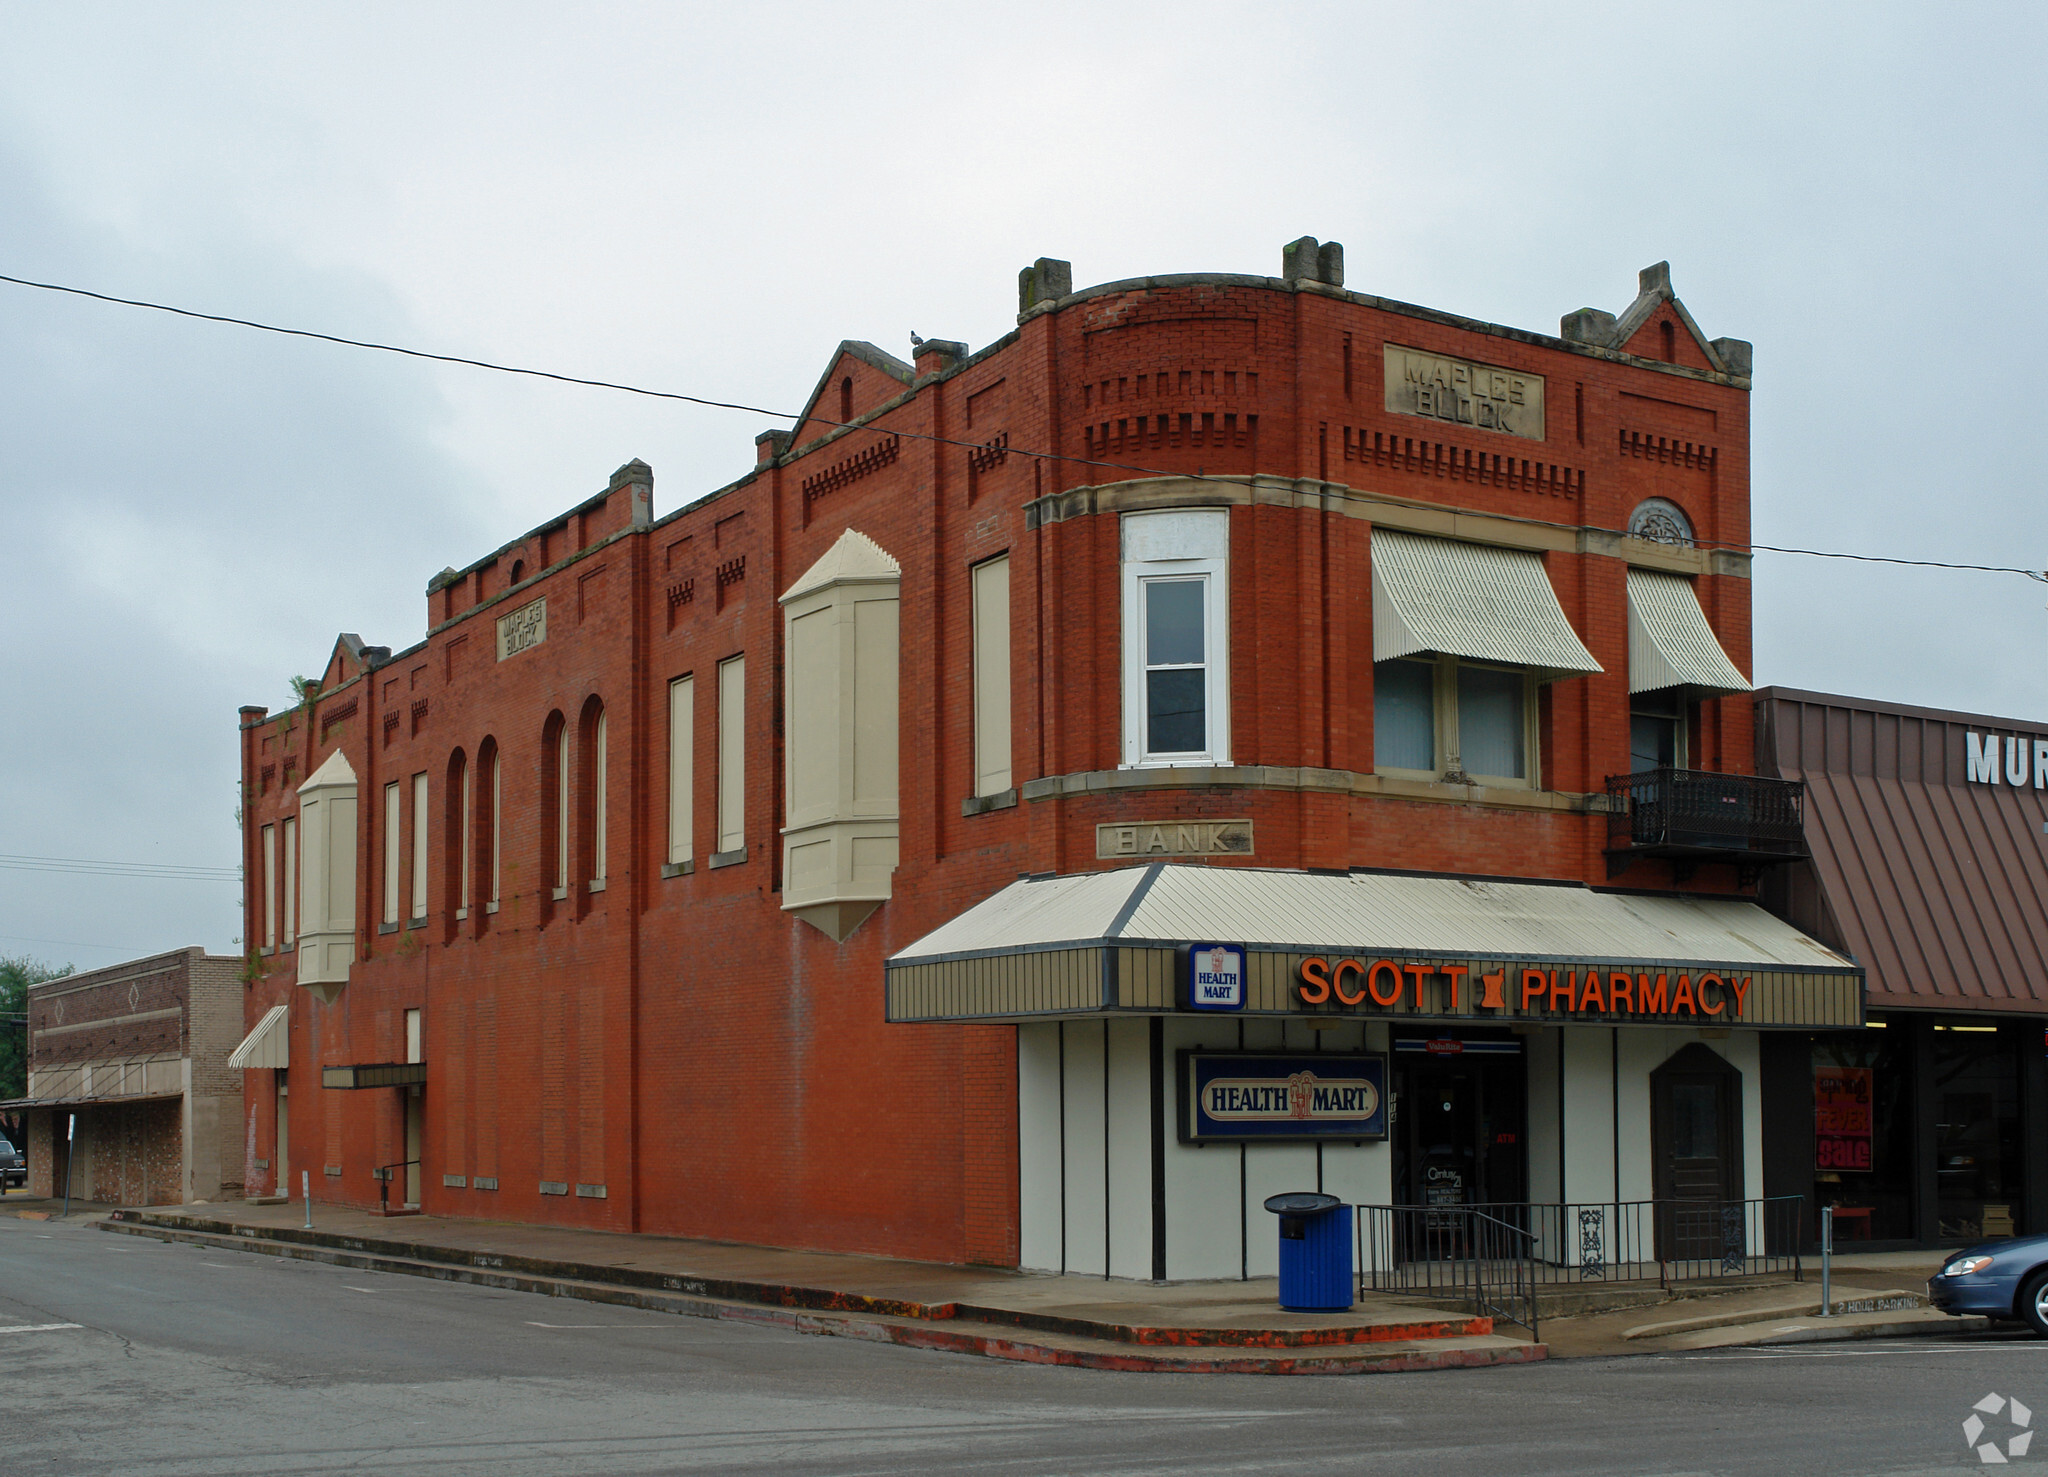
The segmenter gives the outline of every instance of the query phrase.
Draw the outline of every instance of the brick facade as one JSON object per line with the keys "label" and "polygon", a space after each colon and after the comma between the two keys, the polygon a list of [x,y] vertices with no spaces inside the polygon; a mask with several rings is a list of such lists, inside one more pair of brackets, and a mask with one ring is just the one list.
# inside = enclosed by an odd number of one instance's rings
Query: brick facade
{"label": "brick facade", "polygon": [[[1666,566],[1688,572],[1730,658],[1750,662],[1747,562],[1748,514],[1748,346],[1707,345],[1649,272],[1621,344],[1520,332],[1346,291],[1331,281],[1210,276],[1147,279],[1027,300],[1015,331],[970,357],[930,344],[910,366],[865,345],[842,345],[793,436],[767,435],[749,475],[656,521],[650,471],[636,462],[562,517],[429,585],[427,638],[399,652],[342,638],[315,701],[280,714],[242,710],[249,918],[261,919],[259,829],[295,813],[295,789],[338,748],[358,776],[357,959],[333,1005],[295,987],[291,951],[270,951],[244,1003],[244,1023],[290,1003],[291,1165],[314,1167],[315,1196],[374,1205],[373,1167],[403,1158],[405,1098],[395,1090],[320,1091],[321,1066],[403,1060],[405,1011],[423,1012],[425,1210],[992,1264],[1017,1260],[1015,1028],[885,1025],[881,961],[1023,873],[1095,869],[1097,823],[1169,816],[1253,819],[1257,866],[1402,869],[1602,882],[1605,817],[1587,799],[1629,766],[1627,563],[1620,533],[1647,497],[1679,505],[1702,547],[1665,550]],[[1373,774],[1371,529],[1381,523],[1538,549],[1562,607],[1605,671],[1542,689],[1540,789],[1511,796],[1455,784],[1398,786]],[[854,527],[901,563],[900,855],[892,899],[841,943],[779,909],[783,695],[781,591]],[[1123,772],[1119,508],[1228,506],[1232,772]],[[1544,378],[1540,439],[1385,409],[1386,345]],[[974,804],[969,570],[1010,555],[1014,792]],[[745,861],[716,867],[718,662],[746,655]],[[690,673],[696,681],[693,867],[668,869],[668,683]],[[413,896],[412,782],[428,776],[431,822],[425,920],[384,924],[384,786],[402,786],[399,897]],[[483,907],[491,838],[472,821],[469,909],[460,912],[462,774],[484,816],[491,754],[502,760],[502,906]],[[1693,767],[1750,772],[1749,704],[1742,697],[1698,706]],[[608,723],[607,886],[592,891],[588,743],[599,704]],[[555,899],[552,733],[572,748],[571,886]],[[274,1158],[273,1073],[245,1073],[253,1161]],[[544,596],[547,639],[501,659],[497,621]],[[1707,865],[1689,888],[1737,891],[1736,868]],[[1630,885],[1671,886],[1664,863],[1643,862]],[[369,557],[411,557],[395,539]]]}
{"label": "brick facade", "polygon": [[[238,961],[191,948],[31,986],[28,997],[30,1185],[37,1193],[63,1195],[68,1162],[71,1192],[79,1199],[122,1204],[155,1204],[218,1200],[243,1194],[242,1083],[226,1062],[242,1035],[243,994]],[[74,1115],[78,1125],[67,1149],[67,1117]]]}

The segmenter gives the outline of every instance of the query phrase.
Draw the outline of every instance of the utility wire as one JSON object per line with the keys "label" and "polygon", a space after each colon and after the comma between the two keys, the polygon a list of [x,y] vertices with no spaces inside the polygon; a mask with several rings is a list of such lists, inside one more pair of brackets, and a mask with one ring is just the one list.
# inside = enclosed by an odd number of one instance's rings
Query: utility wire
{"label": "utility wire", "polygon": [[[799,413],[468,357],[447,354],[195,310],[147,300],[128,298],[71,286],[0,274],[0,282],[204,321],[396,355],[718,409],[735,410],[798,423],[807,418]],[[1742,552],[1766,552],[1924,568],[2018,574],[2048,584],[2048,571],[2010,567],[1869,555],[1778,546],[1695,540],[1695,546]],[[1185,472],[1008,445],[1003,450],[1025,458],[1237,486],[1251,486],[1250,477]],[[984,450],[983,443],[894,428],[887,433],[933,444]],[[1555,527],[1553,522],[1510,514],[1488,514],[1509,521]],[[807,419],[835,429],[847,429],[860,423],[835,421],[813,414]],[[1344,492],[1346,501],[1381,504],[1392,500]]]}
{"label": "utility wire", "polygon": [[0,854],[0,869],[76,875],[93,875],[205,881],[241,881],[240,869],[117,861],[98,861],[35,856]]}

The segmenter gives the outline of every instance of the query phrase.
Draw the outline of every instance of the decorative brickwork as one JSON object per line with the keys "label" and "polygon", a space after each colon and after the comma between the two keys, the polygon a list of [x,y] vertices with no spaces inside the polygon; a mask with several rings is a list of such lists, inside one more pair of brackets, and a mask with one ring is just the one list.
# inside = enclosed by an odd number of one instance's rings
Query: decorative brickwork
{"label": "decorative brickwork", "polygon": [[891,436],[804,478],[801,486],[806,501],[812,501],[845,487],[895,463],[901,454],[901,437]]}
{"label": "decorative brickwork", "polygon": [[[1098,869],[1097,827],[1143,821],[1250,823],[1256,854],[1207,857],[1208,866],[1401,869],[1603,883],[1604,778],[1630,768],[1627,564],[1620,547],[1690,575],[1711,627],[1738,667],[1750,663],[1749,582],[1695,549],[1620,539],[1632,510],[1655,496],[1680,509],[1705,548],[1748,540],[1748,380],[1597,344],[1484,325],[1344,291],[1329,279],[1155,278],[1033,297],[1015,331],[994,348],[917,373],[868,345],[841,345],[792,437],[727,488],[689,491],[672,514],[636,523],[628,486],[613,487],[475,562],[429,596],[428,634],[410,649],[338,648],[326,680],[354,686],[302,746],[308,772],[339,749],[359,778],[355,962],[333,1005],[297,987],[289,952],[242,992],[244,1029],[276,1003],[290,1006],[290,1165],[315,1169],[320,1195],[374,1206],[373,1167],[403,1156],[408,1111],[418,1115],[427,1212],[1000,1265],[1018,1258],[1018,1074],[1014,1027],[891,1026],[883,1020],[883,960],[1023,874]],[[1567,619],[1604,671],[1542,687],[1532,732],[1534,785],[1509,795],[1375,775],[1371,553],[1374,519],[1536,551]],[[852,527],[901,565],[897,843],[891,897],[840,942],[784,911],[786,657],[779,597]],[[1120,511],[1195,504],[1226,508],[1230,772],[1121,770],[1124,691]],[[1382,344],[1545,383],[1516,437],[1384,409]],[[975,805],[972,566],[1008,555],[1011,803]],[[429,926],[381,934],[382,786],[430,775]],[[244,713],[246,917],[262,918],[259,830],[298,812],[290,785],[257,794],[267,716]],[[1747,700],[1700,703],[1691,732],[1694,767],[1748,773],[1753,737]],[[410,672],[435,721],[390,735],[339,724],[367,683]],[[421,1011],[424,1088],[321,1091],[319,1067],[402,1060],[406,1010]],[[275,1073],[246,1072],[240,1127],[260,1160],[275,1159]],[[493,624],[508,605],[548,601],[547,639],[497,661]],[[1715,447],[1654,454],[1624,428],[1707,426]],[[469,824],[450,795],[453,753],[480,754],[501,754],[493,781],[473,762]],[[396,532],[361,557],[410,568],[421,555]],[[479,655],[458,687],[441,652],[464,637]],[[1736,868],[1708,863],[1688,889],[1735,891]],[[594,721],[605,713],[602,879]],[[744,693],[729,706],[717,673],[744,656]],[[496,601],[515,550],[527,561],[514,599]],[[1670,869],[1644,861],[1630,885],[1670,887]],[[675,718],[670,684],[689,675],[694,698]],[[466,836],[470,905],[455,920]],[[566,768],[544,743],[559,714]]]}
{"label": "decorative brickwork", "polygon": [[345,702],[330,709],[323,709],[321,715],[321,743],[325,744],[332,729],[337,725],[354,716],[358,710],[358,699],[352,696]]}

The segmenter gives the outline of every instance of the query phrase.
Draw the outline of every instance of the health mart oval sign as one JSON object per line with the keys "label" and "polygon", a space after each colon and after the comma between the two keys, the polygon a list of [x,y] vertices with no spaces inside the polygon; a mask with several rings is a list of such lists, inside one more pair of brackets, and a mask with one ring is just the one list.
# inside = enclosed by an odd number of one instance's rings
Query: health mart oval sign
{"label": "health mart oval sign", "polygon": [[1307,1056],[1187,1051],[1180,1056],[1183,1110],[1179,1136],[1183,1142],[1285,1138],[1375,1138],[1385,1136],[1385,1058],[1374,1054],[1325,1053]]}

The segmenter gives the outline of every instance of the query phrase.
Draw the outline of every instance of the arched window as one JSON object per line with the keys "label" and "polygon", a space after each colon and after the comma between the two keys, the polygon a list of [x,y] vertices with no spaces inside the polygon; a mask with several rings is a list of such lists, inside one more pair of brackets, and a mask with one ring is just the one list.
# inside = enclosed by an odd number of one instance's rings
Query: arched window
{"label": "arched window", "polygon": [[1672,322],[1665,320],[1660,326],[1662,345],[1662,359],[1666,362],[1676,363],[1675,328]]}
{"label": "arched window", "polygon": [[550,714],[544,727],[541,770],[541,813],[552,820],[552,824],[543,823],[543,876],[547,878],[553,900],[563,900],[568,896],[570,791],[569,776],[569,750],[565,720],[558,710]]}
{"label": "arched window", "polygon": [[587,700],[579,720],[579,758],[576,792],[578,819],[578,858],[581,874],[588,879],[588,892],[603,891],[607,873],[606,739],[607,735],[606,715],[602,700],[594,696]]}
{"label": "arched window", "polygon": [[853,418],[853,388],[850,375],[842,378],[839,388],[840,412],[839,418],[843,422],[850,422]]}
{"label": "arched window", "polygon": [[480,743],[474,771],[472,817],[466,846],[471,874],[479,879],[485,917],[498,911],[500,899],[501,858],[502,760],[494,738],[488,736]]}
{"label": "arched window", "polygon": [[523,560],[514,560],[511,571],[509,585],[516,586],[525,578],[525,565]]}
{"label": "arched window", "polygon": [[456,931],[453,925],[468,918],[471,905],[472,871],[473,801],[471,771],[465,751],[457,747],[450,755],[444,797],[444,847],[442,873],[445,889],[449,892],[443,912],[450,920],[448,935],[452,938]]}

